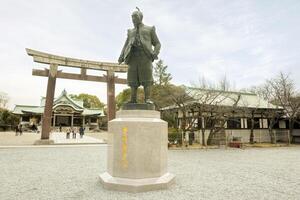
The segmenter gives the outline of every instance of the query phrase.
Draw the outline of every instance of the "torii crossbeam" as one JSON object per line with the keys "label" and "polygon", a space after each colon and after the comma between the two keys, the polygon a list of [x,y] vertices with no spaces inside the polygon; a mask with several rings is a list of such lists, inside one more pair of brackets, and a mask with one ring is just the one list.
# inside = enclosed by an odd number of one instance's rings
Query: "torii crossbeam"
{"label": "torii crossbeam", "polygon": [[[37,76],[41,76],[48,77],[48,80],[45,107],[42,122],[42,130],[41,139],[45,140],[49,139],[49,135],[51,128],[51,121],[53,102],[55,90],[56,78],[91,81],[102,82],[107,82],[107,100],[108,116],[108,120],[111,120],[115,118],[115,113],[116,109],[115,104],[115,84],[126,84],[127,80],[115,76],[115,72],[126,73],[129,66],[123,64],[119,65],[118,63],[102,62],[85,60],[54,55],[30,49],[26,49],[27,54],[33,57],[33,61],[38,63],[49,64],[51,69],[46,69],[42,70],[38,69],[32,69],[32,75]],[[58,66],[72,67],[81,69],[81,74],[69,73],[65,73],[58,70]],[[108,75],[101,76],[87,75],[86,72],[87,69],[106,71]]]}

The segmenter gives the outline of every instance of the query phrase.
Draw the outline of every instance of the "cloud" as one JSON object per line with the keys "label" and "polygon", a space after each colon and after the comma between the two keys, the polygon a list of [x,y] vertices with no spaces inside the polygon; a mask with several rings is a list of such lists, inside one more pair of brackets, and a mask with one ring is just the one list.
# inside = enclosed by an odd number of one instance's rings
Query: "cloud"
{"label": "cloud", "polygon": [[[34,77],[30,74],[33,68],[46,66],[34,63],[25,52],[26,47],[64,56],[103,61],[116,61],[126,37],[126,30],[132,26],[130,16],[136,5],[143,11],[145,24],[156,26],[157,33],[162,43],[162,48],[160,56],[164,61],[173,77],[172,81],[177,84],[187,84],[204,76],[211,80],[218,80],[226,75],[229,80],[235,83],[238,89],[261,83],[267,78],[271,78],[280,71],[290,73],[296,82],[296,87],[300,88],[299,69],[300,58],[299,54],[300,42],[297,38],[300,34],[300,27],[296,26],[300,20],[299,12],[300,2],[295,0],[285,1],[244,1],[236,0],[230,1],[220,0],[204,1],[192,0],[187,2],[174,0],[175,1],[111,1],[105,0],[101,1],[91,0],[85,2],[65,0],[41,1],[33,0],[29,3],[25,1],[10,0],[1,4],[0,13],[0,22],[3,31],[0,32],[0,91],[6,92],[10,97],[10,106],[15,103],[28,104],[35,104],[39,102],[39,97],[46,95],[46,78]],[[64,89],[72,93],[86,92],[97,95],[104,103],[106,99],[106,85],[102,84],[65,80],[59,80],[57,86],[58,93]],[[117,92],[121,91],[125,86],[117,86]]]}

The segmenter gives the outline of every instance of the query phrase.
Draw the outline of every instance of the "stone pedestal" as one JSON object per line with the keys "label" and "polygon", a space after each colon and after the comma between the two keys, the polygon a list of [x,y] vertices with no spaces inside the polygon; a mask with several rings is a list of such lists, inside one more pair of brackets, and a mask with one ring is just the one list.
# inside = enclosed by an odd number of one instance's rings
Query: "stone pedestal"
{"label": "stone pedestal", "polygon": [[174,180],[175,176],[167,172],[167,155],[168,151],[167,146],[167,122],[160,119],[160,114],[158,111],[150,110],[123,110],[117,112],[116,118],[108,123],[108,144],[107,167],[107,171],[99,176],[104,187],[104,188],[108,189],[131,192],[140,192],[161,189],[166,189]]}
{"label": "stone pedestal", "polygon": [[122,107],[121,109],[124,110],[155,110],[155,106],[154,104],[142,103],[125,103]]}

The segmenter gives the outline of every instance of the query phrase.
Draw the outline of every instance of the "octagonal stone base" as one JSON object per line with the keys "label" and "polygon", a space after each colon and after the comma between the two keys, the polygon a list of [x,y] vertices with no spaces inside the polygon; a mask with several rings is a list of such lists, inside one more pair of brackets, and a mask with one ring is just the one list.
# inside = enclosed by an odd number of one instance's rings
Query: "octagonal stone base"
{"label": "octagonal stone base", "polygon": [[108,142],[107,165],[107,171],[99,176],[104,187],[104,188],[123,191],[134,192],[139,192],[167,188],[174,180],[175,176],[167,172],[167,156],[168,150],[167,146],[168,138],[167,122],[160,119],[160,112],[152,110],[122,110],[117,112],[116,118],[108,123]]}
{"label": "octagonal stone base", "polygon": [[132,179],[124,178],[112,177],[109,173],[106,172],[102,174],[101,173],[100,178],[101,182],[104,188],[109,190],[113,190],[129,192],[135,193],[148,191],[155,190],[167,189],[175,180],[175,176],[173,174],[167,173],[164,175],[160,177],[153,178],[137,179]]}

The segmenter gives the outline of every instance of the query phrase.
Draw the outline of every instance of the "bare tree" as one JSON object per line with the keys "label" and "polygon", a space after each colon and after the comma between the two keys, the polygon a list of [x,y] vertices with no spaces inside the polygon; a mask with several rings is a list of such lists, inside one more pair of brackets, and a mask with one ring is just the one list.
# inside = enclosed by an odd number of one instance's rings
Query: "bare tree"
{"label": "bare tree", "polygon": [[225,140],[225,125],[229,118],[234,117],[235,113],[238,113],[238,104],[241,98],[241,94],[234,92],[224,92],[224,90],[222,96],[219,101],[216,101],[216,104],[210,107],[213,109],[214,117],[213,115],[212,120],[214,120],[213,126],[211,126],[211,127],[207,143],[209,144],[213,144],[213,138],[218,134],[217,139],[220,143],[222,139]]}
{"label": "bare tree", "polygon": [[220,135],[224,135],[225,140],[225,124],[227,120],[237,108],[237,105],[240,100],[240,94],[236,92],[228,92],[230,84],[226,77],[219,82],[218,84],[214,84],[208,81],[203,77],[202,77],[197,85],[193,83],[194,87],[184,87],[184,92],[176,92],[169,95],[172,96],[172,100],[175,105],[177,110],[181,113],[180,128],[182,132],[182,140],[187,131],[194,129],[195,123],[197,119],[198,125],[197,129],[201,130],[202,138],[202,144],[206,146],[205,137],[205,133],[208,129],[209,133],[207,143],[211,145],[216,138],[220,141]]}
{"label": "bare tree", "polygon": [[[223,96],[222,97],[223,91],[219,91],[208,89],[203,89],[203,85],[202,88],[193,88],[193,97],[195,101],[193,105],[193,110],[197,115],[198,127],[201,131],[202,137],[202,145],[206,145],[205,138],[205,132],[208,128],[210,130],[209,137],[209,142],[212,139],[214,131],[217,132],[216,127],[217,123],[223,115],[222,115],[220,111],[222,110],[220,106],[219,105],[227,98]],[[195,119],[195,115],[193,118]],[[222,125],[219,126],[222,127]]]}
{"label": "bare tree", "polygon": [[188,130],[192,127],[190,125],[193,123],[188,123],[187,118],[187,113],[189,108],[189,104],[193,99],[186,90],[186,88],[185,87],[181,87],[181,89],[176,92],[174,92],[170,93],[171,98],[177,109],[182,115],[180,127],[179,127],[181,131],[181,141],[183,142],[184,135],[186,134],[187,130]]}
{"label": "bare tree", "polygon": [[234,90],[233,85],[228,79],[226,75],[224,75],[222,79],[221,78],[218,85],[218,89],[222,90],[223,91],[227,91]]}
{"label": "bare tree", "polygon": [[213,84],[209,82],[204,78],[200,79],[199,84],[194,87],[191,93],[194,100],[195,98],[194,109],[197,114],[198,123],[198,127],[201,131],[202,139],[202,145],[206,145],[205,140],[205,134],[206,130],[209,130],[209,134],[207,144],[212,144],[214,139],[217,137],[217,140],[220,141],[222,134],[225,140],[225,124],[227,120],[236,109],[238,103],[240,99],[240,95],[237,93],[227,92],[230,88],[230,84],[225,75],[225,77],[217,84]]}
{"label": "bare tree", "polygon": [[300,96],[297,92],[295,88],[294,81],[289,77],[290,76],[281,72],[280,73],[277,77],[276,77],[267,81],[266,85],[267,83],[270,92],[269,92],[272,96],[274,104],[281,106],[284,110],[285,113],[289,120],[289,124],[290,136],[292,136],[293,128],[294,124],[297,120],[297,116],[299,115],[300,111]]}
{"label": "bare tree", "polygon": [[[273,109],[272,108],[265,110],[261,115],[268,119],[269,119],[268,129],[270,137],[271,143],[276,143],[275,137],[273,129],[275,124],[278,123],[279,120],[281,115],[278,111],[277,109]],[[272,104],[269,102],[274,102],[274,94],[272,88],[270,84],[266,84],[258,91],[261,96],[270,104]]]}
{"label": "bare tree", "polygon": [[6,108],[7,106],[8,100],[9,102],[9,98],[7,94],[8,93],[0,92],[0,108]]}

